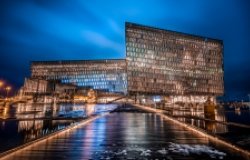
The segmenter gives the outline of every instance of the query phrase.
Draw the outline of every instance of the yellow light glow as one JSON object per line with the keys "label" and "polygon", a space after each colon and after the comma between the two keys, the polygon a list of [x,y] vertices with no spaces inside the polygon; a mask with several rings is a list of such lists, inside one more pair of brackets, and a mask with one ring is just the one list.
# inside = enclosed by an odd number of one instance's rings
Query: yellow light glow
{"label": "yellow light glow", "polygon": [[8,91],[10,91],[12,88],[9,86],[7,86],[6,89]]}
{"label": "yellow light glow", "polygon": [[4,84],[4,82],[2,81],[0,81],[0,89]]}

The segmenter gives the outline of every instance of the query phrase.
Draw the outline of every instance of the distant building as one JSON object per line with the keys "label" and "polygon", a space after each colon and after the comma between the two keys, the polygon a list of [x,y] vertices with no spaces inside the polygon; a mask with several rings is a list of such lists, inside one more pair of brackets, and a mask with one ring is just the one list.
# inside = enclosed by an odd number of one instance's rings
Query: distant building
{"label": "distant building", "polygon": [[66,84],[73,84],[79,87],[89,87],[96,90],[100,90],[110,92],[126,94],[127,90],[126,71],[126,61],[121,59],[112,59],[108,60],[86,60],[64,61],[40,61],[32,62],[31,67],[31,78],[42,79],[52,81],[59,81]]}
{"label": "distant building", "polygon": [[[58,83],[54,83],[53,85],[54,87],[52,88],[54,88],[52,92],[53,94],[58,96],[58,98],[65,99],[65,98],[68,99],[72,99],[75,93],[76,93],[77,87],[76,85],[70,84]],[[53,81],[50,82],[53,83]]]}
{"label": "distant building", "polygon": [[19,91],[19,95],[21,96],[28,95],[33,95],[35,93],[43,93],[43,94],[47,92],[48,92],[48,90],[49,82],[46,80],[39,79],[35,79],[25,78],[24,84]]}

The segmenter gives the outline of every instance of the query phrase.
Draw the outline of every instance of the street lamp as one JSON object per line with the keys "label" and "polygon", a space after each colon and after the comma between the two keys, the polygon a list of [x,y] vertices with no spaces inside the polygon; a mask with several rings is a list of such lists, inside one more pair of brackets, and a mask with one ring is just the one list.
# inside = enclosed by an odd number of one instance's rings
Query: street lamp
{"label": "street lamp", "polygon": [[4,85],[4,82],[0,80],[0,99],[1,97],[1,89]]}
{"label": "street lamp", "polygon": [[4,84],[4,82],[2,81],[0,81],[0,90],[1,88]]}
{"label": "street lamp", "polygon": [[6,98],[8,98],[9,90],[10,92],[11,88],[12,87],[8,86],[4,89],[6,89]]}

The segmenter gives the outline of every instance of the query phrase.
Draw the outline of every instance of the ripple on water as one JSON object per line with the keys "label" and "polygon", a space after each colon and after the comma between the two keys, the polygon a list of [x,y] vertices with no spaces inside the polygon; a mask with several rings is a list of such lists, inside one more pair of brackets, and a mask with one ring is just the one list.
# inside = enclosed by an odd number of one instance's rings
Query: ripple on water
{"label": "ripple on water", "polygon": [[119,158],[117,159],[130,158],[136,158],[140,159],[151,158],[159,158],[174,159],[177,157],[181,157],[185,156],[186,157],[207,159],[224,159],[227,155],[227,154],[212,147],[204,145],[198,145],[182,144],[174,143],[170,142],[168,146],[165,148],[152,148],[134,147],[130,146],[129,148],[117,149],[113,148],[113,149],[97,152],[95,152],[95,158],[110,159]]}

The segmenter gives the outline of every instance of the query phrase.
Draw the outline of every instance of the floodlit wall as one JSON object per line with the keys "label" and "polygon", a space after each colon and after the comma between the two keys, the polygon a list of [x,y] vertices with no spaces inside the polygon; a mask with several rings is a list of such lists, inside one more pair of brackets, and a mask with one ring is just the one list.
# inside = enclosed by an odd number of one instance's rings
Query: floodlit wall
{"label": "floodlit wall", "polygon": [[46,93],[48,89],[48,81],[44,80],[33,79],[25,78],[24,84],[22,88],[23,94],[34,93]]}
{"label": "floodlit wall", "polygon": [[224,93],[223,68],[223,46],[222,41],[176,32],[149,27],[131,23],[126,23],[126,51],[127,69],[128,89],[128,93],[133,94],[141,93],[144,94],[181,95],[221,95]]}
{"label": "floodlit wall", "polygon": [[32,62],[31,67],[31,77],[33,78],[49,80],[53,80],[57,81],[58,80],[63,83],[74,84],[78,86],[83,86],[90,87],[97,90],[103,90],[109,92],[121,93],[126,94],[127,89],[126,68],[126,64],[125,60],[115,59],[111,59],[109,60],[90,60],[68,61],[50,61]]}

